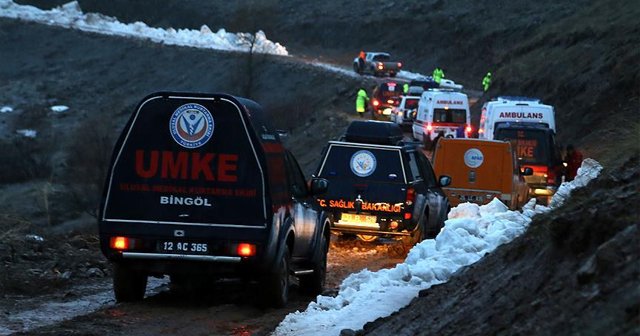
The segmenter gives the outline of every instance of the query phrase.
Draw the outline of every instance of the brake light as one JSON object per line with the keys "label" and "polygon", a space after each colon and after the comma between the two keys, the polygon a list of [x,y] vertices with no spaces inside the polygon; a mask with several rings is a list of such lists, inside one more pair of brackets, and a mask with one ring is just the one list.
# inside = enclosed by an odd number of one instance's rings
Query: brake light
{"label": "brake light", "polygon": [[394,100],[392,99],[388,99],[387,102],[389,104],[394,104]]}
{"label": "brake light", "polygon": [[408,205],[412,205],[415,199],[415,189],[411,187],[410,186],[407,190],[406,199],[405,203]]}
{"label": "brake light", "polygon": [[377,99],[373,99],[372,101],[372,105],[375,107],[379,106],[380,103],[379,102]]}
{"label": "brake light", "polygon": [[427,131],[431,132],[433,129],[432,125],[430,124],[428,124],[426,128],[427,130]]}
{"label": "brake light", "polygon": [[404,214],[404,219],[407,220],[411,219],[412,218],[412,214],[409,212],[408,212]]}
{"label": "brake light", "polygon": [[384,69],[384,64],[382,63],[378,63],[377,68],[381,70]]}
{"label": "brake light", "polygon": [[548,186],[549,185],[555,185],[556,183],[556,176],[555,172],[551,169],[547,169],[547,173],[545,174],[546,176]]}
{"label": "brake light", "polygon": [[125,250],[129,249],[131,245],[130,240],[129,238],[125,237],[118,236],[116,237],[111,237],[110,242],[110,246],[112,249],[121,250]]}
{"label": "brake light", "polygon": [[236,251],[239,256],[246,257],[254,256],[256,253],[256,246],[252,244],[246,243],[239,243],[237,247]]}
{"label": "brake light", "polygon": [[467,126],[465,130],[467,134],[471,133],[472,129],[472,128],[471,126]]}

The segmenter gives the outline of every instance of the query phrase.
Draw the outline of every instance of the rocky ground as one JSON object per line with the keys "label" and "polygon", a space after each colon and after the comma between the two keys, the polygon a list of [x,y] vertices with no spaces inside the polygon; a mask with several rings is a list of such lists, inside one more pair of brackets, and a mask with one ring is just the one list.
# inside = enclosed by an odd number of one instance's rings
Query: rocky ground
{"label": "rocky ground", "polygon": [[[82,9],[118,16],[123,21],[143,20],[150,25],[197,28],[202,24],[237,31],[265,30],[269,38],[287,46],[293,55],[348,66],[359,49],[384,49],[402,57],[408,70],[428,73],[437,65],[444,68],[448,77],[476,90],[486,69],[493,69],[495,83],[473,109],[476,121],[482,101],[497,94],[537,96],[556,107],[559,139],[573,143],[605,166],[602,177],[577,194],[567,205],[534,221],[526,235],[461,272],[448,283],[426,290],[413,304],[393,316],[367,325],[361,333],[394,334],[638,334],[640,296],[638,191],[640,123],[640,88],[638,7],[617,1],[512,2],[374,1],[363,7],[348,1],[304,2],[251,1],[231,4],[220,1],[164,1],[162,6],[116,0],[108,2],[79,0]],[[315,169],[322,144],[340,134],[351,117],[356,87],[371,80],[336,74],[306,64],[297,58],[259,57],[257,70],[248,76],[245,55],[161,46],[150,42],[109,37],[0,18],[0,105],[13,106],[14,112],[0,114],[0,311],[10,315],[15,303],[25,298],[74,297],[77,284],[109,282],[110,270],[98,250],[94,212],[112,144],[138,100],[155,90],[220,91],[251,97],[262,104],[291,135],[289,144],[309,175]],[[191,304],[161,296],[147,303],[114,307],[39,331],[43,334],[92,334],[134,334],[129,326],[146,324],[159,333],[172,334],[206,330],[210,317],[228,308],[227,302]],[[349,272],[367,266],[384,267],[396,261],[370,247],[357,251],[358,261],[346,268],[356,246],[335,247],[332,289]],[[287,311],[279,311],[265,319],[246,320],[245,314],[227,317],[232,323],[217,329],[221,334],[267,333]],[[198,330],[189,325],[163,325],[186,305]],[[25,138],[14,131],[27,128],[39,131],[36,138]],[[158,303],[167,310],[154,316],[144,311]],[[50,7],[65,1],[18,1]],[[51,111],[49,107],[61,104],[71,108],[62,114]],[[287,309],[294,310],[304,306],[304,298]]]}

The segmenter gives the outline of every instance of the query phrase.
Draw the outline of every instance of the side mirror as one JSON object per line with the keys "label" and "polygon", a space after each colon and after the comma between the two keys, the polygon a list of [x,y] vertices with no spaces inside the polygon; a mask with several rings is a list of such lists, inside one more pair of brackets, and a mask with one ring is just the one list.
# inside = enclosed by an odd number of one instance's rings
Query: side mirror
{"label": "side mirror", "polygon": [[328,189],[329,182],[327,179],[315,177],[311,179],[310,185],[310,189],[311,195],[320,195],[326,193]]}
{"label": "side mirror", "polygon": [[445,187],[449,185],[450,185],[452,180],[450,176],[444,175],[439,177],[439,186],[441,187]]}
{"label": "side mirror", "polygon": [[533,169],[530,167],[523,167],[525,168],[521,169],[521,175],[525,176],[529,176],[533,175]]}

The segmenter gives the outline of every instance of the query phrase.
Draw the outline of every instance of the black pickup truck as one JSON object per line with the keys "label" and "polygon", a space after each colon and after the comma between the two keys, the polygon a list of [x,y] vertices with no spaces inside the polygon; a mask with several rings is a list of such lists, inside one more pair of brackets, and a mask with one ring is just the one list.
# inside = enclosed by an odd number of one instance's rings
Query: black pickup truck
{"label": "black pickup truck", "polygon": [[442,176],[436,179],[431,165],[421,149],[414,144],[404,143],[400,126],[391,122],[375,121],[353,121],[340,141],[330,141],[324,150],[323,158],[315,175],[329,180],[328,192],[319,199],[319,204],[334,216],[335,220],[331,228],[333,232],[353,234],[366,241],[372,241],[380,237],[407,238],[401,240],[414,244],[428,238],[433,238],[438,234],[443,226],[450,207],[447,199],[441,188],[452,182],[450,176]]}
{"label": "black pickup truck", "polygon": [[200,280],[204,277],[235,277],[259,282],[265,303],[281,307],[287,302],[291,275],[299,276],[301,288],[315,294],[321,292],[325,279],[330,223],[330,218],[317,204],[315,196],[327,190],[327,180],[317,178],[307,182],[294,157],[281,143],[277,132],[269,126],[265,114],[256,102],[224,94],[208,94],[161,92],[147,96],[137,106],[115,146],[103,193],[98,220],[101,250],[114,266],[114,293],[117,301],[135,301],[144,298],[147,276],[169,275],[172,281]]}

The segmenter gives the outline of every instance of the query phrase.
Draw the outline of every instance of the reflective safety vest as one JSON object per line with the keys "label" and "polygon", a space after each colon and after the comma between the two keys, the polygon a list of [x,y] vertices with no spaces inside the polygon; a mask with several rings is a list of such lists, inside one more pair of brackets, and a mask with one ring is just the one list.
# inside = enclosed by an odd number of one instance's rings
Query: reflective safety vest
{"label": "reflective safety vest", "polygon": [[366,104],[369,99],[365,91],[366,90],[360,89],[357,94],[356,103],[356,111],[359,113],[364,113]]}
{"label": "reflective safety vest", "polygon": [[489,74],[487,74],[483,79],[482,83],[484,91],[486,91],[488,90],[491,83],[491,75]]}

